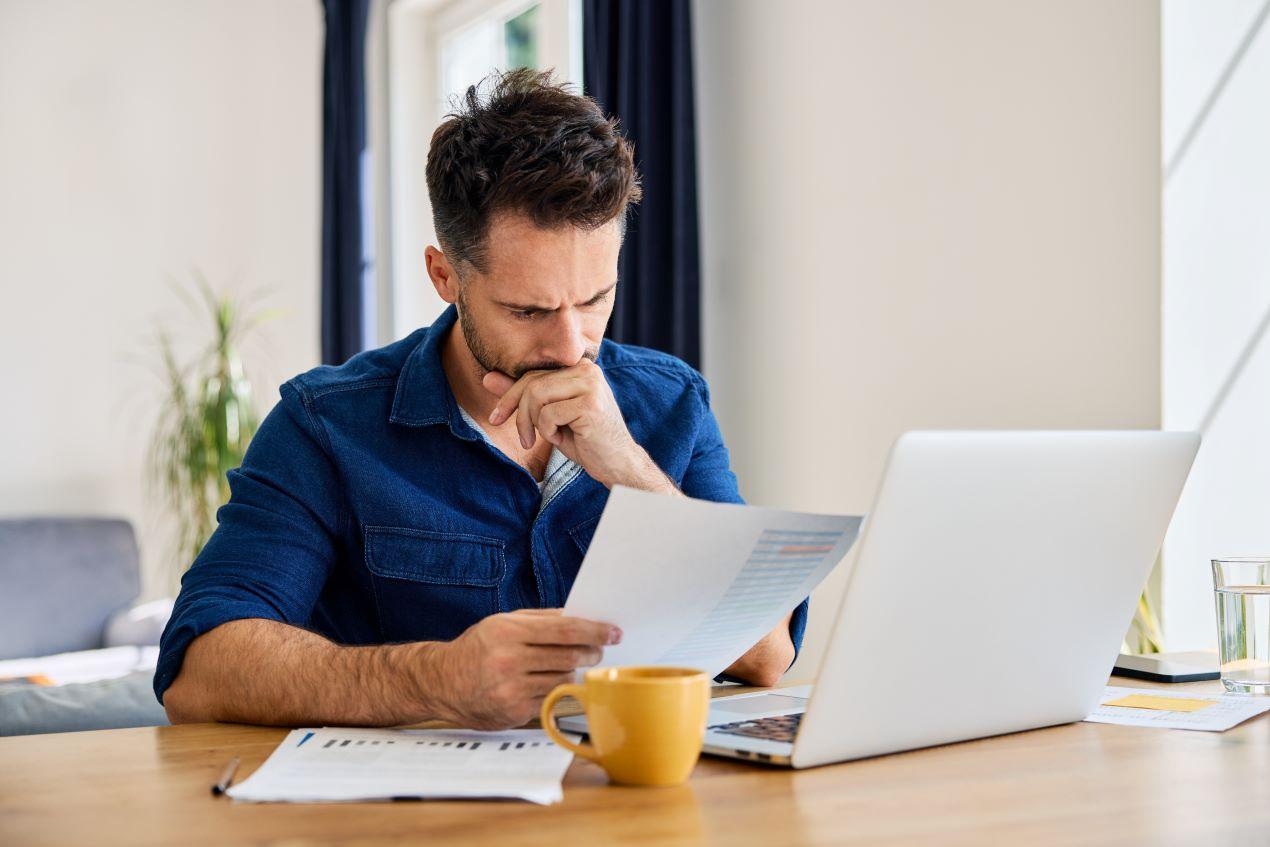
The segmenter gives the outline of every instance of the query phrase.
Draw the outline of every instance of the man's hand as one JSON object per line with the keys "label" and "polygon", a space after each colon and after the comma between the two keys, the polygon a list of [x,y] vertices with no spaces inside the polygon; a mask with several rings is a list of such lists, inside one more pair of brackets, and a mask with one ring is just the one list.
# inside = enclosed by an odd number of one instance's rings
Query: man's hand
{"label": "man's hand", "polygon": [[442,719],[470,728],[495,730],[521,726],[537,716],[543,699],[557,685],[573,681],[575,669],[597,665],[602,657],[602,647],[619,643],[622,632],[615,626],[561,615],[559,610],[527,610],[494,615],[477,622],[452,642],[433,644],[419,685],[440,709]]}
{"label": "man's hand", "polygon": [[495,427],[514,417],[522,446],[528,450],[535,443],[538,433],[607,488],[619,484],[650,491],[677,492],[677,488],[630,434],[611,390],[598,365],[586,358],[576,365],[554,371],[530,371],[516,381],[499,372],[489,372],[483,379],[484,388],[501,398],[488,419]]}

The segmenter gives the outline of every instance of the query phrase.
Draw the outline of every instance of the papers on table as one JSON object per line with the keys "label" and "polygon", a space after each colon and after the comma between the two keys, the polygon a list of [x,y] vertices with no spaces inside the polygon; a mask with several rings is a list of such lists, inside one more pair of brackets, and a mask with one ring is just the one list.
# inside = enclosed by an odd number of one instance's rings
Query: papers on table
{"label": "papers on table", "polygon": [[0,679],[11,678],[40,677],[50,685],[91,682],[122,677],[137,671],[154,671],[159,648],[155,646],[119,646],[114,647],[64,653],[40,657],[0,661]]}
{"label": "papers on table", "polygon": [[[1225,731],[1250,718],[1270,710],[1270,698],[1230,694],[1211,694],[1175,693],[1159,689],[1139,689],[1108,686],[1100,700],[1100,706],[1084,720],[1091,722],[1135,726],[1213,731]],[[1108,701],[1124,703],[1114,706]]]}
{"label": "papers on table", "polygon": [[230,787],[227,794],[236,800],[255,802],[336,802],[405,799],[502,798],[521,799],[544,805],[562,800],[561,781],[573,755],[556,745],[540,730],[485,732],[458,730],[419,730],[323,728],[293,730],[259,769],[243,782]]}
{"label": "papers on table", "polygon": [[605,649],[604,665],[661,665],[697,668],[715,676],[774,628],[845,556],[859,533],[860,517],[818,515],[670,497],[615,486],[565,606],[565,613],[617,625],[623,630],[623,643]]}

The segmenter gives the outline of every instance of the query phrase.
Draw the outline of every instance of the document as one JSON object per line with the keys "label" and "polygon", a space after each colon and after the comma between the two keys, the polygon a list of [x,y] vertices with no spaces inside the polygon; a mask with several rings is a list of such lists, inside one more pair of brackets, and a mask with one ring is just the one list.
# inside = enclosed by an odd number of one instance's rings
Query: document
{"label": "document", "polygon": [[1091,722],[1134,726],[1213,731],[1225,731],[1257,715],[1270,711],[1270,698],[1265,698],[1227,694],[1210,694],[1175,693],[1160,689],[1141,689],[1107,686],[1098,708],[1084,720]]}
{"label": "document", "polygon": [[545,806],[562,800],[561,782],[573,755],[553,743],[541,730],[481,731],[338,728],[294,729],[259,769],[246,780],[229,788],[227,795],[238,801],[307,803],[431,799],[494,798],[522,799]]}
{"label": "document", "polygon": [[158,653],[158,646],[119,646],[56,654],[48,656],[0,661],[0,679],[24,678],[37,680],[37,684],[56,685],[91,682],[122,677],[137,671],[155,671]]}
{"label": "document", "polygon": [[857,536],[863,518],[802,513],[665,496],[614,486],[565,607],[565,614],[615,624],[623,630],[622,644],[605,648],[604,665],[655,665],[697,668],[713,676],[722,671],[771,630],[843,560]]}

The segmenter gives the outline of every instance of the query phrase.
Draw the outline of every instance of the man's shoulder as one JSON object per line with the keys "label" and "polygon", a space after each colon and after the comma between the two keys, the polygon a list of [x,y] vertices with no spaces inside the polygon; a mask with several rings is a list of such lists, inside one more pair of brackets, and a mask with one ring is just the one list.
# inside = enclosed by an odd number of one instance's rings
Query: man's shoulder
{"label": "man's shoulder", "polygon": [[321,365],[297,375],[285,384],[293,387],[307,400],[314,400],[332,393],[362,390],[374,390],[395,385],[406,362],[410,355],[424,339],[429,328],[424,327],[391,344],[354,355],[343,364],[337,366]]}
{"label": "man's shoulder", "polygon": [[707,390],[705,380],[697,370],[679,358],[667,353],[644,347],[604,340],[598,362],[608,377],[634,382],[637,387],[665,390],[669,388],[692,389],[704,394]]}

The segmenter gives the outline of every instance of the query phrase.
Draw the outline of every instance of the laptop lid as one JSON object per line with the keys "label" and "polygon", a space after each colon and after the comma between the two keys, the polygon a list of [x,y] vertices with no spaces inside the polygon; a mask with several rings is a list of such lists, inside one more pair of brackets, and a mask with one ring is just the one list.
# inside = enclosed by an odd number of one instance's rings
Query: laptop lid
{"label": "laptop lid", "polygon": [[1112,668],[1199,445],[1197,433],[1131,432],[914,432],[903,435],[894,446],[859,548],[792,756],[793,766],[804,767],[1080,720],[1092,710]]}

